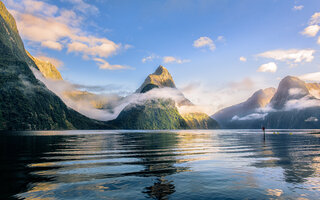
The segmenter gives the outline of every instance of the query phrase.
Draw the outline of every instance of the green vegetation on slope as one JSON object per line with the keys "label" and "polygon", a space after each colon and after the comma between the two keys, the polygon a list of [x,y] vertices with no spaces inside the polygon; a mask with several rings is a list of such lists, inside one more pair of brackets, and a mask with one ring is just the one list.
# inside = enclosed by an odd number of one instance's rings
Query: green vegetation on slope
{"label": "green vegetation on slope", "polygon": [[37,68],[34,62],[27,55],[20,37],[18,33],[14,19],[6,9],[1,1],[0,4],[0,114],[0,130],[42,130],[65,129],[94,129],[107,127],[104,123],[92,120],[68,108],[55,94],[50,91],[39,81],[34,76],[29,66]]}
{"label": "green vegetation on slope", "polygon": [[210,118],[207,114],[198,112],[196,113],[189,113],[182,115],[183,118],[191,129],[215,129],[219,128],[219,125],[214,119]]}
{"label": "green vegetation on slope", "polygon": [[185,121],[181,116],[178,111],[173,100],[167,99],[154,99],[152,100],[148,100],[140,105],[128,105],[119,115],[116,119],[110,122],[113,126],[118,127],[125,129],[151,129],[149,130],[156,129],[184,129],[189,128]]}

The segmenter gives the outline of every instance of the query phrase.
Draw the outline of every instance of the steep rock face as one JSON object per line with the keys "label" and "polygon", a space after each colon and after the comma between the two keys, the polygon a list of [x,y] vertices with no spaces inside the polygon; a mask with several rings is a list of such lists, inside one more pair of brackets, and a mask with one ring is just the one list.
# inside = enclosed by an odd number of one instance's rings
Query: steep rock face
{"label": "steep rock face", "polygon": [[216,129],[220,128],[220,127],[217,121],[208,116],[207,114],[203,113],[195,112],[197,113],[191,113],[183,114],[182,116],[189,128],[194,129]]}
{"label": "steep rock face", "polygon": [[307,83],[305,84],[307,88],[308,89],[310,94],[315,97],[319,99],[320,99],[320,84],[318,83]]}
{"label": "steep rock face", "polygon": [[263,108],[268,104],[274,95],[276,91],[276,89],[271,87],[272,88],[261,89],[257,91],[249,98],[246,101],[236,105],[225,108],[219,111],[212,116],[213,119],[217,120],[222,127],[229,127],[232,122],[232,118],[236,116],[241,117],[245,116],[251,113],[254,113],[256,109]]}
{"label": "steep rock face", "polygon": [[37,71],[37,66],[27,55],[17,29],[14,19],[6,9],[3,3],[0,1],[0,130],[41,130],[64,129],[74,129],[72,128],[84,129],[105,128],[107,126],[97,121],[92,120],[70,109],[54,94],[50,91],[39,81],[35,77],[31,69],[33,66]]}
{"label": "steep rock face", "polygon": [[282,109],[289,100],[299,99],[310,94],[308,89],[303,81],[296,77],[291,76],[287,76],[280,81],[277,91],[273,97],[270,102],[271,107],[275,109]]}
{"label": "steep rock face", "polygon": [[32,56],[28,51],[27,54],[32,60],[36,65],[41,73],[42,73],[44,77],[53,80],[63,80],[61,75],[59,71],[57,69],[52,63],[48,61],[44,61]]}
{"label": "steep rock face", "polygon": [[166,68],[160,65],[153,74],[148,75],[144,82],[141,86],[136,92],[139,93],[144,93],[154,88],[163,88],[165,87],[176,88],[173,79],[171,75]]}

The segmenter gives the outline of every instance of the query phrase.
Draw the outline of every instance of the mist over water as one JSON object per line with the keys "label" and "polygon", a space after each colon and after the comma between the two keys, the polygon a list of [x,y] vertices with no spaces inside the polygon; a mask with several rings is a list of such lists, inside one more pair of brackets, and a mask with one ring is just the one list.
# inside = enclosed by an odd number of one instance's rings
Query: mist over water
{"label": "mist over water", "polygon": [[306,134],[311,130],[296,130],[268,131],[265,140],[260,130],[185,130],[183,131],[57,131],[6,133],[0,135],[0,170],[1,180],[0,199],[77,199],[299,199],[320,199],[320,139],[319,135]]}

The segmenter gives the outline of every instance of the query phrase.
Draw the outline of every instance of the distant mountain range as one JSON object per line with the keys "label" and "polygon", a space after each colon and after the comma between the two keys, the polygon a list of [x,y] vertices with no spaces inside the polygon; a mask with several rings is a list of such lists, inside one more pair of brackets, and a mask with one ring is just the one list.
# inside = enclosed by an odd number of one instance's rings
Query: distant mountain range
{"label": "distant mountain range", "polygon": [[247,101],[221,110],[220,110],[211,117],[218,121],[222,128],[260,128],[264,126],[268,128],[294,128],[298,129],[305,128],[305,129],[312,128],[320,128],[319,118],[320,120],[320,101],[319,97],[320,91],[319,83],[306,83],[298,78],[292,76],[288,76],[283,79],[280,82],[277,90],[270,88],[264,90],[260,90],[254,93]]}

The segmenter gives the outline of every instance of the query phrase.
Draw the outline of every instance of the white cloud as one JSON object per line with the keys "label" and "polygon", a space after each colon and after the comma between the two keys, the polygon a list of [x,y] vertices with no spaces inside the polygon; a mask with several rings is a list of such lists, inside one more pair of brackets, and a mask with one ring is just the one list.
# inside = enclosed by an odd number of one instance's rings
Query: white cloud
{"label": "white cloud", "polygon": [[318,120],[318,118],[314,117],[310,117],[306,119],[305,122],[317,122]]}
{"label": "white cloud", "polygon": [[87,3],[83,0],[65,0],[67,1],[73,4],[74,4],[74,9],[76,9],[80,11],[81,12],[86,13],[90,12],[91,14],[95,14],[99,13],[99,9],[95,6]]}
{"label": "white cloud", "polygon": [[87,37],[80,37],[76,36],[75,39],[79,41],[75,41],[68,44],[68,52],[79,52],[81,53],[85,56],[97,56],[106,58],[115,53],[120,49],[120,45],[116,44],[113,42],[105,38]]}
{"label": "white cloud", "polygon": [[[36,44],[39,43],[44,47],[56,50],[61,50],[66,47],[68,51],[82,55],[83,58],[89,59],[93,59],[97,57],[103,58],[107,58],[117,53],[122,49],[126,49],[130,46],[118,44],[104,37],[96,37],[87,33],[87,32],[81,29],[82,17],[78,15],[73,11],[59,9],[55,6],[38,0],[19,0],[14,3],[9,3],[10,11],[14,16],[17,22],[17,25],[20,33],[23,38]],[[95,10],[95,8],[86,3],[82,0],[69,0],[72,3],[80,9],[89,10]],[[114,68],[113,65],[108,66],[104,69]]]}
{"label": "white cloud", "polygon": [[42,43],[41,41],[41,46],[56,50],[62,50],[63,47],[62,44],[58,43],[60,42],[52,41],[43,41]]}
{"label": "white cloud", "polygon": [[[320,30],[320,12],[316,12],[318,13],[314,13],[311,17],[309,21],[309,26],[305,28],[303,32],[301,33],[304,35],[311,37],[315,37],[318,33]],[[317,41],[318,44],[320,44],[320,36]]]}
{"label": "white cloud", "polygon": [[200,38],[194,41],[193,46],[196,48],[200,48],[207,47],[212,51],[216,49],[214,48],[216,48],[214,43],[212,39],[208,37],[200,37]]}
{"label": "white cloud", "polygon": [[188,62],[190,62],[190,60],[184,59],[184,60],[177,58],[176,58],[172,56],[167,56],[163,57],[163,62],[166,63],[173,63],[182,64]]}
{"label": "white cloud", "polygon": [[303,97],[299,99],[297,99],[289,100],[285,105],[285,109],[283,110],[299,110],[311,107],[319,107],[320,105],[320,100],[318,99],[316,99],[310,95],[308,95]]}
{"label": "white cloud", "polygon": [[302,5],[297,5],[299,6],[295,5],[293,8],[293,10],[298,11],[296,10],[301,10],[305,7]]}
{"label": "white cloud", "polygon": [[147,61],[152,61],[156,58],[159,58],[159,56],[152,54],[152,55],[142,58],[141,62],[142,61],[144,63],[149,62]]}
{"label": "white cloud", "polygon": [[307,27],[306,27],[302,33],[304,35],[306,35],[312,37],[316,36],[320,29],[320,26],[318,25],[311,25]]}
{"label": "white cloud", "polygon": [[121,69],[127,69],[131,68],[129,66],[117,65],[112,65],[103,59],[99,58],[94,58],[95,61],[97,61],[100,69],[116,70]]}
{"label": "white cloud", "polygon": [[240,61],[245,62],[247,61],[247,58],[242,56],[239,58]]}
{"label": "white cloud", "polygon": [[300,80],[315,82],[319,82],[320,78],[320,72],[312,72],[314,73],[309,73],[298,76],[298,78],[302,79]]}
{"label": "white cloud", "polygon": [[218,36],[216,41],[223,42],[227,41],[226,40],[224,36]]}
{"label": "white cloud", "polygon": [[264,52],[260,54],[258,54],[258,56],[266,58],[270,58],[276,60],[282,61],[286,61],[288,62],[292,61],[295,63],[304,62],[311,62],[314,58],[313,53],[314,55],[315,50],[311,49],[290,49],[288,50],[275,50]]}
{"label": "white cloud", "polygon": [[310,25],[319,24],[320,22],[320,12],[316,12],[318,13],[314,13],[311,17],[310,21],[309,22]]}
{"label": "white cloud", "polygon": [[253,113],[248,115],[247,115],[243,117],[238,117],[237,115],[233,116],[231,120],[233,121],[236,120],[250,120],[263,119],[269,114],[267,113]]}
{"label": "white cloud", "polygon": [[292,88],[290,89],[289,90],[289,95],[292,96],[304,96],[309,94],[304,90],[300,88]]}
{"label": "white cloud", "polygon": [[277,66],[274,62],[271,62],[264,64],[259,67],[257,71],[260,72],[271,72],[273,73],[277,71]]}

